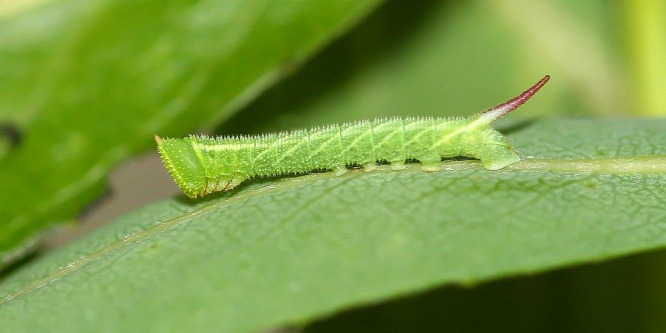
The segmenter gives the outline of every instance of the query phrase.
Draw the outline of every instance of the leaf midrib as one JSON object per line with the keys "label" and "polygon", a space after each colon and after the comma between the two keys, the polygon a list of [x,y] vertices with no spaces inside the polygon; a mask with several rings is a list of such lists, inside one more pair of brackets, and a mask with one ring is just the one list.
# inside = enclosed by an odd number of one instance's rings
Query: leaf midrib
{"label": "leaf midrib", "polygon": [[[0,305],[28,294],[40,288],[48,285],[122,248],[126,245],[133,244],[152,237],[160,232],[174,228],[188,221],[190,217],[206,214],[213,210],[238,203],[253,197],[261,197],[288,189],[304,187],[311,183],[330,178],[347,177],[358,177],[371,173],[360,170],[355,170],[342,176],[336,176],[331,172],[310,174],[298,177],[282,179],[263,187],[252,189],[188,212],[161,223],[156,224],[109,244],[86,256],[80,257],[76,260],[8,295],[0,300]],[[515,164],[508,166],[504,170],[518,171],[601,174],[617,175],[624,174],[666,174],[666,155],[645,156],[587,159],[525,159]],[[482,169],[480,161],[472,160],[464,161],[446,161],[441,163],[442,172]],[[393,172],[422,172],[417,164],[410,164],[407,169],[393,170],[390,165],[381,165],[371,174]],[[341,186],[346,182],[342,182],[333,186]]]}

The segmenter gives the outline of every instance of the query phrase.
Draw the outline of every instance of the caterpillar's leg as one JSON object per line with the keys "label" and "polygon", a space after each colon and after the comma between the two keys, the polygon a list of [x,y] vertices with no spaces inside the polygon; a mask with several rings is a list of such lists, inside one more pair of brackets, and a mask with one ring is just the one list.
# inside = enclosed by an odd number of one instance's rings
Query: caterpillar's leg
{"label": "caterpillar's leg", "polygon": [[336,176],[341,176],[349,172],[349,169],[346,168],[346,166],[338,166],[333,168],[334,174]]}
{"label": "caterpillar's leg", "polygon": [[211,179],[207,179],[207,184],[204,190],[204,195],[209,194],[215,192],[217,185],[216,181]]}
{"label": "caterpillar's leg", "polygon": [[480,153],[476,157],[480,159],[484,167],[489,170],[498,170],[503,168],[509,165],[520,161],[520,157],[518,155],[511,147],[503,145],[487,145],[482,148]]}
{"label": "caterpillar's leg", "polygon": [[422,171],[427,172],[434,172],[441,171],[440,160],[440,159],[435,160],[433,159],[420,159],[421,163],[421,167]]}
{"label": "caterpillar's leg", "polygon": [[229,191],[237,186],[245,180],[245,179],[238,178],[234,178],[229,181],[224,189],[225,191]]}
{"label": "caterpillar's leg", "polygon": [[390,162],[392,171],[393,170],[402,170],[407,168],[408,167],[405,163],[405,160],[400,160],[398,161],[392,161]]}
{"label": "caterpillar's leg", "polygon": [[422,171],[427,172],[433,172],[440,171],[441,169],[440,165],[441,157],[437,154],[428,154],[418,158],[418,159],[421,163],[421,167]]}
{"label": "caterpillar's leg", "polygon": [[364,170],[367,172],[371,172],[377,169],[377,164],[375,162],[371,162],[364,165]]}
{"label": "caterpillar's leg", "polygon": [[229,181],[223,181],[221,176],[217,178],[215,182],[216,184],[215,189],[214,187],[213,192],[215,192],[225,190],[229,183]]}
{"label": "caterpillar's leg", "polygon": [[[225,181],[220,181],[220,184],[221,190],[228,191],[229,189],[229,184],[231,183],[231,179],[227,180],[229,181],[223,182]],[[224,184],[223,188],[222,185],[222,184]]]}

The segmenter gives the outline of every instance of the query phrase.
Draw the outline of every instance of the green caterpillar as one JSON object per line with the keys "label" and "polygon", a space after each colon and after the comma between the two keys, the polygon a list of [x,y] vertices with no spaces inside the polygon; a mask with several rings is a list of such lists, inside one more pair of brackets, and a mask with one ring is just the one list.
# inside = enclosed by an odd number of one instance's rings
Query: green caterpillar
{"label": "green caterpillar", "polygon": [[346,173],[349,165],[362,165],[368,171],[375,169],[377,162],[387,161],[396,169],[404,168],[407,160],[415,159],[421,162],[424,171],[436,171],[442,158],[461,156],[479,158],[486,169],[496,170],[519,161],[519,157],[504,136],[490,127],[491,123],[524,103],[536,93],[550,79],[547,75],[519,96],[477,115],[467,118],[391,118],[332,125],[304,130],[249,136],[223,137],[191,136],[180,139],[175,139],[155,137],[162,160],[178,185],[187,196],[193,198],[224,190],[229,191],[250,178],[304,173],[317,170],[334,170],[337,176]]}

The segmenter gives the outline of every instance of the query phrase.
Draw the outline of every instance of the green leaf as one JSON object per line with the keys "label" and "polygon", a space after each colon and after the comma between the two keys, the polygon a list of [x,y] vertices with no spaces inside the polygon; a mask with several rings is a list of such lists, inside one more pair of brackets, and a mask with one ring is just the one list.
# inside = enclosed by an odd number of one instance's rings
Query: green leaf
{"label": "green leaf", "polygon": [[379,0],[270,1],[266,0],[231,1],[208,0],[192,1],[180,0],[102,1],[66,0],[51,1],[2,2],[0,11],[0,124],[11,124],[20,130],[24,140],[16,147],[8,147],[6,139],[0,141],[0,190],[0,254],[5,262],[13,257],[9,251],[50,224],[71,219],[104,190],[103,180],[110,168],[135,152],[153,146],[152,135],[181,135],[229,116],[261,91],[300,64],[317,49],[346,30],[377,5]]}
{"label": "green leaf", "polygon": [[473,284],[500,277],[528,273],[614,257],[665,246],[666,187],[666,120],[545,120],[513,128],[509,136],[525,160],[502,171],[484,171],[477,161],[445,161],[446,172],[422,173],[416,164],[404,171],[382,170],[370,173],[356,170],[338,178],[329,173],[259,181],[233,192],[199,201],[177,198],[143,208],[12,275],[1,285],[0,321],[8,331],[32,332],[145,331],[205,331],[246,332],[288,325],[300,325],[340,310],[450,283]]}

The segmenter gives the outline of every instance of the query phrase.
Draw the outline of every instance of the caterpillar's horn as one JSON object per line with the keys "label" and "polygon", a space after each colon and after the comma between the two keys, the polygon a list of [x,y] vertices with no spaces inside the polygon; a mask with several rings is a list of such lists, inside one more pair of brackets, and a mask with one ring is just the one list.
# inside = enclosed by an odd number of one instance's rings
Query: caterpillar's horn
{"label": "caterpillar's horn", "polygon": [[519,95],[503,103],[485,111],[479,116],[478,121],[488,123],[490,123],[502,117],[520,106],[526,102],[540,90],[550,79],[550,75],[546,75],[534,85]]}

